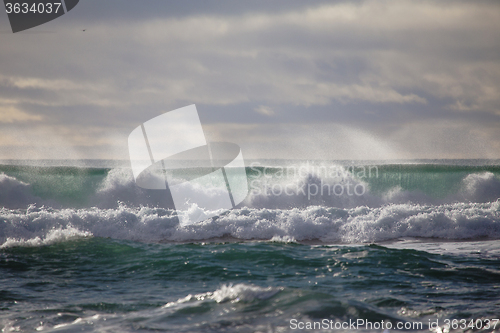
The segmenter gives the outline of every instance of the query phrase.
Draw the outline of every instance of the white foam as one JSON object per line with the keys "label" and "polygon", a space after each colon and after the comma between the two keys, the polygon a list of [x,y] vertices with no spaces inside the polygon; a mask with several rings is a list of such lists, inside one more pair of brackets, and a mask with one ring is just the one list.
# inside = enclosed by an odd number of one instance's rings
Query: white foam
{"label": "white foam", "polygon": [[173,204],[168,201],[168,197],[164,190],[145,190],[136,185],[132,173],[130,169],[111,169],[101,183],[95,194],[90,197],[90,205],[102,208],[117,208],[119,202],[132,206],[160,206],[173,208]]}
{"label": "white foam", "polygon": [[[260,193],[249,196],[242,207],[192,225],[180,226],[175,211],[159,204],[165,197],[165,192],[144,192],[135,185],[129,169],[115,169],[109,173],[92,200],[95,207],[78,209],[72,208],[55,208],[28,203],[36,200],[29,185],[0,173],[0,204],[4,205],[0,212],[0,245],[37,246],[70,239],[73,234],[79,236],[90,235],[148,242],[171,241],[175,242],[196,241],[228,237],[245,240],[268,240],[283,242],[317,240],[327,243],[347,243],[376,242],[407,237],[418,237],[456,240],[485,238],[500,239],[500,216],[499,201],[494,201],[500,194],[500,181],[491,173],[471,174],[464,179],[462,189],[456,197],[436,202],[417,192],[409,193],[397,187],[383,197],[375,197],[368,192],[362,196],[351,196],[346,193],[340,196],[324,193],[311,200],[301,189],[322,183],[321,179],[310,174],[303,178],[280,180],[282,186],[293,186],[289,192],[279,195]],[[352,178],[347,173],[341,181],[353,184],[365,184]],[[24,210],[10,208],[24,203]],[[479,202],[469,202],[465,198],[475,199]],[[492,198],[491,202],[480,202]]]}
{"label": "white foam", "polygon": [[187,302],[212,300],[218,303],[230,302],[234,303],[241,302],[251,302],[255,300],[264,300],[270,298],[284,289],[281,287],[269,287],[265,288],[257,286],[244,284],[228,284],[223,285],[218,289],[213,292],[208,292],[194,295],[190,294],[174,302],[170,302],[163,306],[165,308],[174,307]]}
{"label": "white foam", "polygon": [[459,195],[461,195],[464,200],[474,202],[482,202],[493,201],[500,197],[500,181],[493,173],[489,172],[485,172],[483,173],[478,173],[470,174],[466,176],[462,183],[462,188],[460,191]]}
{"label": "white foam", "polygon": [[250,186],[251,190],[250,194],[244,202],[246,206],[258,208],[289,208],[293,207],[298,208],[317,205],[332,207],[350,208],[362,205],[375,206],[379,206],[384,203],[383,199],[372,195],[369,191],[369,184],[353,177],[351,173],[345,172],[341,177],[327,177],[329,176],[320,177],[312,173],[300,176],[296,178],[265,178],[250,180]]}
{"label": "white foam", "polygon": [[265,209],[245,208],[232,210],[218,217],[209,219],[196,224],[184,226],[179,225],[174,211],[160,208],[120,206],[116,209],[56,209],[41,207],[32,207],[24,212],[5,209],[0,209],[0,220],[4,221],[0,226],[0,244],[13,244],[35,246],[82,236],[108,237],[148,242],[171,241],[200,241],[228,237],[244,240],[303,241],[308,240],[317,240],[327,243],[347,243],[376,242],[407,237],[419,237],[455,240],[476,239],[500,239],[500,201],[489,203],[460,203],[441,205],[393,204],[372,208],[364,206],[348,209],[314,206],[298,209]]}
{"label": "white foam", "polygon": [[280,236],[273,236],[270,240],[271,242],[282,243],[295,243],[297,242],[294,237],[293,237],[286,235],[282,237]]}
{"label": "white foam", "polygon": [[60,242],[82,238],[90,237],[93,235],[87,231],[81,231],[75,228],[69,226],[65,228],[54,229],[50,230],[46,236],[42,238],[38,236],[28,239],[19,239],[8,237],[2,245],[0,245],[0,249],[19,246],[26,247],[33,247],[52,244]]}

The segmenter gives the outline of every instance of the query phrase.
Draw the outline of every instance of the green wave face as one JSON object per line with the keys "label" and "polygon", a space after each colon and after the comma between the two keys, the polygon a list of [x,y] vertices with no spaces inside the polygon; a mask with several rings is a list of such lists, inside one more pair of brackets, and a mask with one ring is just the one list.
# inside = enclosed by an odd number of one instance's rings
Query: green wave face
{"label": "green wave face", "polygon": [[[250,185],[255,181],[259,184],[280,182],[284,184],[301,182],[310,175],[315,175],[322,181],[332,184],[351,180],[365,183],[369,195],[381,198],[395,190],[422,194],[429,198],[440,199],[453,198],[461,200],[459,195],[467,185],[464,181],[471,175],[481,175],[489,172],[495,180],[500,181],[500,166],[493,165],[477,166],[467,166],[424,164],[399,164],[365,165],[346,167],[342,167],[331,162],[309,170],[289,166],[279,167],[247,166],[246,171]],[[0,165],[0,173],[14,178],[18,181],[28,184],[30,194],[46,201],[51,201],[50,205],[54,204],[65,207],[81,208],[96,205],[94,198],[99,191],[106,187],[109,193],[108,199],[118,201],[124,196],[120,194],[140,191],[135,185],[130,169],[92,168],[62,166],[57,167],[21,166]],[[175,171],[175,177],[188,179],[199,176],[200,170],[192,168]],[[485,190],[489,190],[498,185],[496,182],[490,185],[486,184]],[[130,202],[124,199],[128,204],[139,205],[133,198]],[[149,192],[143,195],[160,196],[155,192]],[[493,188],[494,196],[500,189]],[[114,177],[120,172],[120,179]]]}
{"label": "green wave face", "polygon": [[43,199],[51,199],[66,206],[71,206],[82,207],[86,205],[90,196],[96,192],[103,181],[106,177],[110,169],[97,168],[59,167],[10,166],[0,166],[0,174],[3,173],[31,186],[32,194]]}

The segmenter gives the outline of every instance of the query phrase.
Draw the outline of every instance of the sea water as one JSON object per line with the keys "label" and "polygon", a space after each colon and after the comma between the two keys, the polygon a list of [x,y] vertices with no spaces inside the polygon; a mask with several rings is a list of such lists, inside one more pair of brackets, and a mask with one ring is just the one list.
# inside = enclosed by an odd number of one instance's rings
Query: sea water
{"label": "sea water", "polygon": [[38,161],[30,164],[25,161],[7,161],[0,167],[0,327],[4,331],[95,332],[293,332],[302,329],[311,332],[385,331],[500,332],[500,276],[500,167],[498,161],[465,161],[364,162],[334,161],[251,161],[246,168],[250,192],[246,200],[235,209],[193,225],[180,226],[175,211],[162,192],[142,190],[135,185],[130,169],[126,164],[109,161]]}

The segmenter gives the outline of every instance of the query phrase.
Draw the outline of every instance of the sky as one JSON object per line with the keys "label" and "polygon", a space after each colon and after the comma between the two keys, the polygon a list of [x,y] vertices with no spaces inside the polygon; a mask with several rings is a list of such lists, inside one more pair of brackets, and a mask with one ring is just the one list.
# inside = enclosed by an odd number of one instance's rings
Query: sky
{"label": "sky", "polygon": [[288,0],[222,1],[82,0],[73,10],[55,20],[13,35],[5,11],[0,10],[0,159],[128,159],[127,137],[135,127],[155,116],[191,104],[196,104],[207,140],[238,143],[246,159],[344,159],[365,160],[468,158],[500,159],[500,1],[308,1]]}

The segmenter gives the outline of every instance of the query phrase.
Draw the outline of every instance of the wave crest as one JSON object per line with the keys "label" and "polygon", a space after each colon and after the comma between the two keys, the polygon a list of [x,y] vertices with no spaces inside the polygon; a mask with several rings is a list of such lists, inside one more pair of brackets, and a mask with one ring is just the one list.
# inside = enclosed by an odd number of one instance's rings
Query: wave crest
{"label": "wave crest", "polygon": [[19,239],[8,237],[3,244],[0,245],[0,249],[3,249],[13,247],[36,247],[44,245],[49,245],[61,242],[77,239],[91,237],[92,233],[85,231],[81,231],[71,226],[67,226],[66,228],[53,229],[48,232],[45,236],[41,237],[37,236],[33,238],[23,239]]}
{"label": "wave crest", "polygon": [[28,205],[37,201],[40,198],[36,198],[32,193],[32,189],[30,184],[20,181],[13,177],[9,176],[4,173],[0,173],[0,204],[4,207],[13,209],[24,208]]}
{"label": "wave crest", "polygon": [[189,294],[189,295],[174,302],[170,302],[163,306],[163,308],[168,308],[192,301],[199,301],[212,300],[218,303],[230,302],[234,303],[239,302],[251,302],[255,300],[264,300],[272,297],[284,289],[281,287],[269,287],[265,288],[257,286],[240,283],[241,284],[225,284],[213,292],[209,292],[193,295]]}

